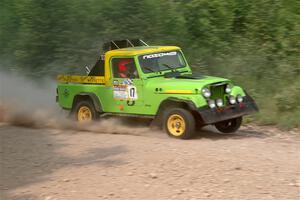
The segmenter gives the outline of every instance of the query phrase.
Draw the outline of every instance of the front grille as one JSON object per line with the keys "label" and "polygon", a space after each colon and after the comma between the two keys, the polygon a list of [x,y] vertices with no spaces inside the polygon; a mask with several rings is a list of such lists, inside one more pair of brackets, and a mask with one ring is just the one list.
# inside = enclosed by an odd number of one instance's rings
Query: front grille
{"label": "front grille", "polygon": [[226,106],[226,102],[227,100],[225,96],[225,90],[226,84],[219,84],[217,85],[211,85],[210,87],[211,95],[210,99],[216,100],[217,99],[222,99],[224,102]]}

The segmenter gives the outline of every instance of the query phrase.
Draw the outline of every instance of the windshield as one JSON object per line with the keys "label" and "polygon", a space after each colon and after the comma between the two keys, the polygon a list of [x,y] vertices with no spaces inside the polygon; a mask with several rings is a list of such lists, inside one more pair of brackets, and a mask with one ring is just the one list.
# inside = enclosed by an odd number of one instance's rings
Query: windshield
{"label": "windshield", "polygon": [[160,71],[173,69],[182,68],[186,66],[186,64],[182,55],[180,51],[169,51],[167,52],[161,52],[149,54],[147,54],[139,56],[139,63],[141,67],[143,72],[146,73],[156,72]]}

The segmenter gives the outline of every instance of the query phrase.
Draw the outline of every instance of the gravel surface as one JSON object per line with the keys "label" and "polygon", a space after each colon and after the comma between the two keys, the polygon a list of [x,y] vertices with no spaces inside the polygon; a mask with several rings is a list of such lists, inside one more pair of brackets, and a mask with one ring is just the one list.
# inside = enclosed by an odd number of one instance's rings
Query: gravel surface
{"label": "gravel surface", "polygon": [[5,125],[0,125],[0,158],[0,193],[0,200],[83,200],[106,199],[175,199],[190,200],[194,199],[233,200],[250,200],[261,199],[296,200],[300,199],[300,140],[298,135],[268,134],[250,127],[245,127],[236,134],[226,135],[218,134],[213,130],[201,131],[195,139],[186,141],[173,139],[159,132],[129,135],[119,134],[101,134],[101,132],[82,132],[74,130],[42,129],[35,129]]}

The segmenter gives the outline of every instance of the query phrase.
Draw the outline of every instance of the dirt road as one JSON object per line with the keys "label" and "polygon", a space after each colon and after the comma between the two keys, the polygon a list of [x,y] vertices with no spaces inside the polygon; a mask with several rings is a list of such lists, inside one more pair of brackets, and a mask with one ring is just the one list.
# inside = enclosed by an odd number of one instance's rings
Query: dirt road
{"label": "dirt road", "polygon": [[83,200],[106,199],[194,199],[247,200],[262,199],[295,200],[300,199],[300,139],[296,136],[274,136],[246,128],[233,135],[221,135],[211,131],[202,131],[196,139],[187,141],[172,139],[160,133],[156,132],[138,135],[106,134],[65,130],[45,129],[33,129],[1,125],[0,130],[1,148],[0,152],[1,160],[0,188],[1,193],[0,200],[7,200],[13,199],[22,200]]}

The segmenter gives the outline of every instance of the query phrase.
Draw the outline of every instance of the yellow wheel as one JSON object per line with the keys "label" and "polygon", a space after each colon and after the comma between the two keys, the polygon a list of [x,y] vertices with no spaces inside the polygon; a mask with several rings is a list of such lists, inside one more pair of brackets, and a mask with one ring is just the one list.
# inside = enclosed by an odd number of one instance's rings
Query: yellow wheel
{"label": "yellow wheel", "polygon": [[96,111],[92,102],[88,100],[83,100],[77,103],[73,113],[75,114],[75,119],[80,122],[89,122],[96,119],[98,115],[98,113]]}
{"label": "yellow wheel", "polygon": [[186,124],[185,121],[182,116],[181,116],[177,114],[173,114],[169,116],[167,123],[167,127],[169,132],[173,135],[177,137],[182,135],[184,132],[186,128]]}
{"label": "yellow wheel", "polygon": [[193,135],[195,128],[195,120],[193,115],[189,111],[182,108],[171,108],[164,113],[164,129],[168,134],[169,135],[176,138],[187,139],[191,138]]}
{"label": "yellow wheel", "polygon": [[88,121],[92,121],[92,113],[90,109],[88,108],[90,107],[85,106],[81,106],[83,107],[80,107],[77,113],[77,118],[79,122]]}

